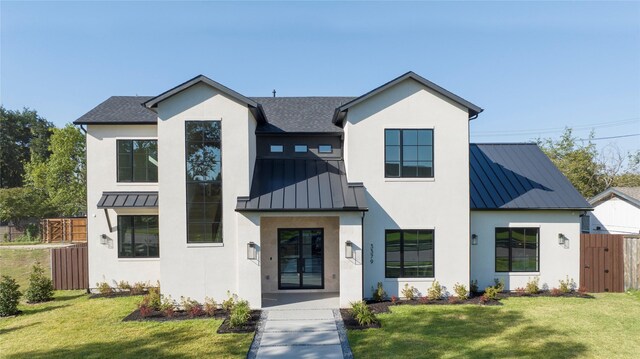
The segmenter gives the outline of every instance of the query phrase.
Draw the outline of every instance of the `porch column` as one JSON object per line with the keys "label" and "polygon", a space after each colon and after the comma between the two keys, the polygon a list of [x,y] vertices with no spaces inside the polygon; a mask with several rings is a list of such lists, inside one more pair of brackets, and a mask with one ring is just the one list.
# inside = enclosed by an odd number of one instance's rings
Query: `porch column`
{"label": "porch column", "polygon": [[[348,307],[350,302],[357,301],[362,299],[362,279],[363,263],[362,222],[362,212],[347,212],[340,215],[340,241],[339,245],[340,261],[340,307]],[[346,258],[346,242],[350,240],[353,251],[352,258]]]}

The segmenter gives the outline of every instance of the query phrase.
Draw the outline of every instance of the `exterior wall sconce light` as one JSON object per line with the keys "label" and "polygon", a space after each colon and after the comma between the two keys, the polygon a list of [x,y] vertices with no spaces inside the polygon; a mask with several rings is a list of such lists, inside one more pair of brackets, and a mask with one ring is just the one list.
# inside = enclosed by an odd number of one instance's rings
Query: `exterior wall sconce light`
{"label": "exterior wall sconce light", "polygon": [[257,247],[256,243],[252,242],[248,242],[247,245],[247,259],[252,260],[256,260],[257,258]]}
{"label": "exterior wall sconce light", "polygon": [[565,237],[563,233],[559,233],[558,236],[558,244],[563,246],[568,239],[568,238]]}
{"label": "exterior wall sconce light", "polygon": [[345,244],[345,258],[353,258],[353,243],[349,240],[347,240]]}
{"label": "exterior wall sconce light", "polygon": [[471,244],[473,245],[477,245],[478,243],[478,238],[477,234],[472,234],[471,237]]}
{"label": "exterior wall sconce light", "polygon": [[106,234],[101,234],[100,237],[100,244],[107,244],[108,239]]}

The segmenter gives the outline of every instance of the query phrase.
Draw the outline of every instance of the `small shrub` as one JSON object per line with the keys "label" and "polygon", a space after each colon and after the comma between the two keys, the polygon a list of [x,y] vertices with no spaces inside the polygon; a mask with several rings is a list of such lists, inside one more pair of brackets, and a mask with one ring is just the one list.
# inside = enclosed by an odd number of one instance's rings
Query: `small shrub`
{"label": "small shrub", "polygon": [[217,310],[217,305],[216,301],[212,298],[209,297],[205,297],[205,300],[203,305],[203,309],[205,313],[209,316],[213,316],[214,315],[216,310]]}
{"label": "small shrub", "polygon": [[395,304],[393,305],[398,304],[396,303],[400,300],[399,299],[396,295],[392,295],[391,300],[392,304]]}
{"label": "small shrub", "polygon": [[361,326],[369,325],[378,321],[374,314],[364,301],[360,301],[351,303],[352,308],[351,310],[352,314]]}
{"label": "small shrub", "polygon": [[549,292],[551,296],[557,297],[562,295],[564,293],[561,289],[557,288],[552,288]]}
{"label": "small shrub", "polygon": [[372,296],[373,300],[378,302],[382,301],[387,297],[387,293],[385,291],[383,287],[383,283],[378,281],[377,286],[374,290],[372,286]]}
{"label": "small shrub", "polygon": [[228,298],[222,301],[221,305],[223,310],[230,312],[233,308],[237,302],[238,298],[236,294],[231,294],[228,290],[227,293]]}
{"label": "small shrub", "polygon": [[148,300],[148,304],[153,310],[160,311],[162,306],[162,299],[160,293],[160,289],[157,287],[153,288],[149,288],[149,292],[145,296]]}
{"label": "small shrub", "polygon": [[498,279],[499,278],[494,278],[494,285],[493,287],[499,292],[503,292],[505,287],[505,284],[503,279],[502,278]]}
{"label": "small shrub", "polygon": [[587,288],[585,286],[581,286],[578,288],[578,292],[583,295],[587,294]]}
{"label": "small shrub", "polygon": [[148,296],[144,296],[141,301],[138,305],[138,308],[141,316],[144,317],[150,316],[154,309],[150,307],[149,302],[149,298]]}
{"label": "small shrub", "polygon": [[527,282],[525,289],[527,294],[535,294],[539,293],[540,290],[539,285],[539,277],[534,277]]}
{"label": "small shrub", "polygon": [[497,300],[500,292],[496,287],[490,286],[486,288],[485,289],[483,296],[484,297],[488,300]]}
{"label": "small shrub", "polygon": [[437,280],[432,283],[431,287],[427,289],[427,296],[429,300],[437,300],[441,299],[443,295],[443,291],[442,287]]}
{"label": "small shrub", "polygon": [[35,303],[49,301],[53,299],[53,285],[51,279],[46,276],[43,268],[39,262],[33,265],[29,280],[30,283],[28,288],[25,293],[25,297],[29,303]]}
{"label": "small shrub", "polygon": [[18,313],[17,307],[22,294],[19,290],[19,286],[14,279],[8,276],[3,275],[0,284],[0,316],[8,316],[13,315]]}
{"label": "small shrub", "polygon": [[162,302],[160,308],[160,309],[165,316],[170,318],[174,316],[176,310],[176,306],[175,301],[170,297],[172,296],[167,296],[162,298]]}
{"label": "small shrub", "polygon": [[406,300],[414,300],[416,296],[416,293],[417,291],[415,287],[411,286],[410,287],[408,283],[407,282],[402,290],[402,293]]}
{"label": "small shrub", "polygon": [[130,288],[131,294],[134,295],[138,295],[143,294],[148,286],[147,283],[141,282],[135,282]]}
{"label": "small shrub", "polygon": [[457,296],[460,300],[466,300],[468,297],[469,292],[467,291],[466,287],[462,284],[456,283],[455,285],[454,283],[453,289]]}
{"label": "small shrub", "polygon": [[238,300],[235,304],[231,310],[229,321],[230,326],[235,328],[240,327],[246,325],[251,316],[251,312],[248,301],[244,300]]}
{"label": "small shrub", "polygon": [[559,286],[559,290],[563,293],[569,293],[575,290],[576,284],[573,279],[569,279],[568,275],[565,280],[559,280],[560,285]]}
{"label": "small shrub", "polygon": [[470,292],[473,293],[478,293],[479,291],[478,283],[477,280],[472,280],[470,284]]}
{"label": "small shrub", "polygon": [[[489,303],[488,302],[492,299],[490,298],[485,294],[487,293],[483,294],[480,298],[480,303],[483,304]],[[487,288],[491,288],[493,287],[489,287]]]}
{"label": "small shrub", "polygon": [[526,292],[525,288],[521,287],[519,287],[514,290],[516,291],[514,291],[517,296],[523,296],[527,293]]}
{"label": "small shrub", "polygon": [[96,288],[97,287],[99,293],[104,295],[108,295],[113,293],[113,288],[106,282],[100,282],[96,284]]}
{"label": "small shrub", "polygon": [[204,313],[203,306],[196,300],[194,300],[188,297],[187,298],[181,297],[181,304],[185,311],[191,318],[203,315]]}
{"label": "small shrub", "polygon": [[132,287],[129,283],[130,282],[122,280],[117,283],[117,288],[121,291],[131,291]]}

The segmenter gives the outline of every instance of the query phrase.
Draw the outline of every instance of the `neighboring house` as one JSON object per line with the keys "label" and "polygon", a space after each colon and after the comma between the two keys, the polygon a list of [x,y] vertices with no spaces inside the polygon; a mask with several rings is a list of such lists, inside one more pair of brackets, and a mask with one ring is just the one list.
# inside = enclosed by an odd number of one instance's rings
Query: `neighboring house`
{"label": "neighboring house", "polygon": [[523,286],[533,276],[552,287],[567,276],[579,282],[579,250],[580,216],[591,208],[535,144],[469,144],[469,121],[475,119],[483,109],[417,75],[411,71],[359,97],[246,97],[202,75],[154,97],[111,97],[74,122],[87,130],[88,222],[90,283],[121,281],[161,281],[161,292],[178,299],[181,295],[201,300],[206,296],[223,299],[229,289],[259,308],[266,293],[332,292],[339,296],[341,306],[371,295],[371,288],[381,281],[389,295],[398,295],[404,284],[414,285],[422,294],[437,279],[450,293],[457,282],[467,286],[475,279],[481,288],[493,284],[494,278],[504,278],[508,290]]}
{"label": "neighboring house", "polygon": [[593,212],[590,215],[590,224],[589,226],[591,233],[632,234],[640,234],[640,187],[611,187],[590,199],[589,201],[594,208]]}

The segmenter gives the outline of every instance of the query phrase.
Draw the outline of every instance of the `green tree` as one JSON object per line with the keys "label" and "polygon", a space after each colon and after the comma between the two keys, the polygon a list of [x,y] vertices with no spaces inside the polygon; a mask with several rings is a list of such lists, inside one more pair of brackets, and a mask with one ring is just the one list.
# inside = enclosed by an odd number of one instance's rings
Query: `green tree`
{"label": "green tree", "polygon": [[53,124],[38,115],[36,111],[27,109],[26,108],[21,111],[12,111],[0,106],[0,188],[18,187],[22,185],[25,168],[25,164],[33,159],[46,160],[50,154],[49,149],[49,141]]}
{"label": "green tree", "polygon": [[580,142],[577,138],[573,136],[571,128],[566,128],[559,140],[548,139],[538,140],[538,144],[545,153],[562,173],[565,175],[574,186],[585,198],[589,198],[604,190],[606,186],[602,180],[601,175],[602,165],[597,162],[598,153],[595,146],[591,140],[594,136],[593,132],[590,134],[589,141],[585,144]]}
{"label": "green tree", "polygon": [[50,141],[50,148],[51,154],[46,161],[34,160],[26,166],[25,178],[27,186],[39,193],[45,194],[47,205],[53,208],[57,215],[66,216],[71,216],[86,212],[86,170],[85,147],[85,136],[80,130],[69,123],[63,129],[54,129]]}
{"label": "green tree", "polygon": [[28,187],[16,187],[14,188],[0,189],[0,221],[13,222],[16,227],[23,229],[29,218],[44,218],[54,213],[45,194],[41,191]]}

